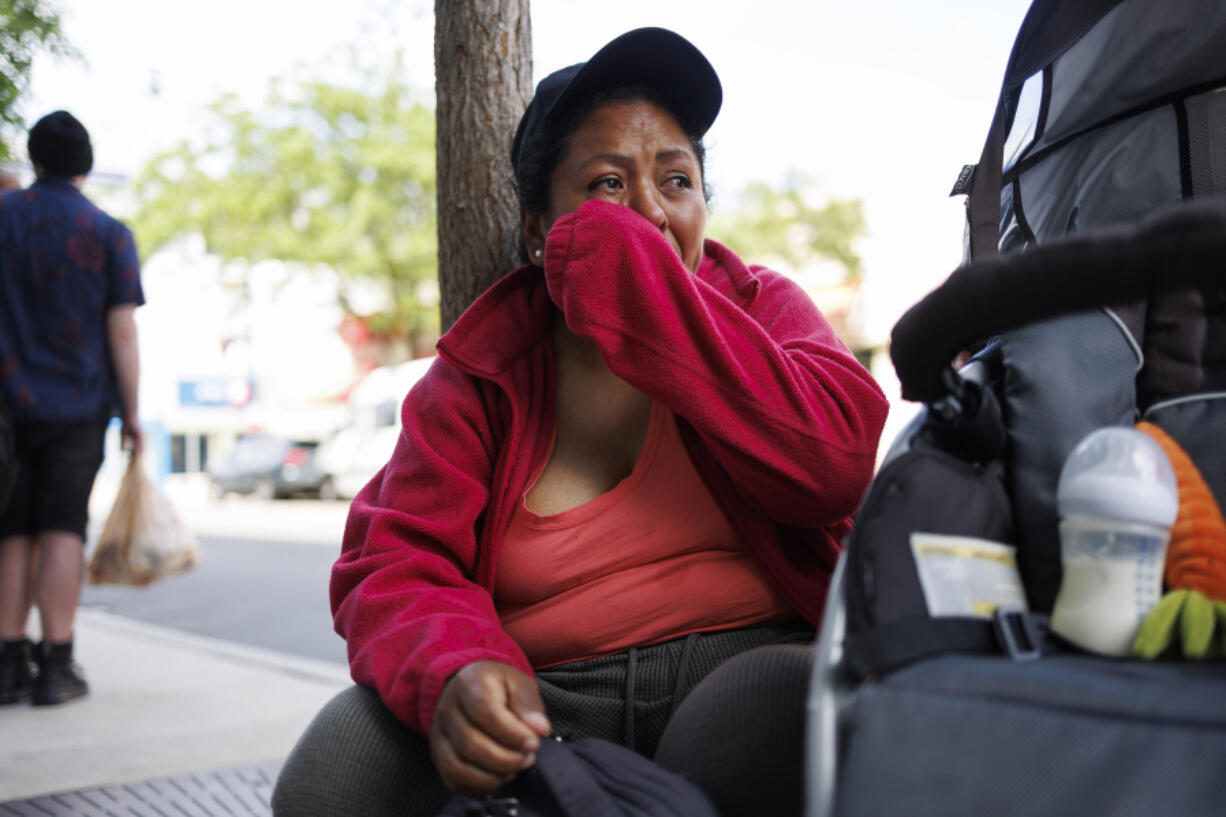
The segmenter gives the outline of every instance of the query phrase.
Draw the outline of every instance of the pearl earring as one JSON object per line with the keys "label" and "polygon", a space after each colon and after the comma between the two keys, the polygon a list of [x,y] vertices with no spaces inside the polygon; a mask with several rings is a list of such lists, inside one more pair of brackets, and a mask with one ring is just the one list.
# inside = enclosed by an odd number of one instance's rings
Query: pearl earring
{"label": "pearl earring", "polygon": [[543,252],[540,248],[533,250],[533,254],[535,258],[539,259],[543,256]]}

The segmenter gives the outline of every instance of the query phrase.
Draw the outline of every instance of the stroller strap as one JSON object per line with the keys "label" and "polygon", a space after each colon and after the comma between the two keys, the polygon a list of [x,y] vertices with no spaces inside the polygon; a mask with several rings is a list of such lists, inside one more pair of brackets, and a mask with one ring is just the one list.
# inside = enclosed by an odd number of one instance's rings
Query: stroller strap
{"label": "stroller strap", "polygon": [[870,629],[848,634],[843,644],[845,664],[859,680],[881,675],[923,658],[950,652],[1004,654],[1015,660],[1031,660],[1054,650],[1055,644],[1049,634],[1046,616],[1014,610],[997,610],[991,619],[968,617],[909,617],[882,623]]}

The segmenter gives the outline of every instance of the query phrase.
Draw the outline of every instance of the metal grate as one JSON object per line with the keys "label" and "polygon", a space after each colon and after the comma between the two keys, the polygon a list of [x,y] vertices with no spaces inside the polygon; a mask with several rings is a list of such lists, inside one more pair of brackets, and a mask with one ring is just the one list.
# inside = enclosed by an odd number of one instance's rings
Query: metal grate
{"label": "metal grate", "polygon": [[277,760],[263,763],[181,775],[9,802],[0,804],[0,817],[269,817],[271,792],[283,761]]}

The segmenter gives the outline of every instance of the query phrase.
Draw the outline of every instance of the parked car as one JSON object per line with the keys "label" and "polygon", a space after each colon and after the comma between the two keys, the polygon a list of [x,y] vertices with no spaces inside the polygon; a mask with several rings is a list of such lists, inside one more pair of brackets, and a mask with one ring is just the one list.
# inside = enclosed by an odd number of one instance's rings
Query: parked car
{"label": "parked car", "polygon": [[433,362],[433,356],[371,371],[349,396],[350,422],[321,443],[315,460],[323,476],[321,495],[325,498],[352,499],[388,460],[392,453],[400,433],[400,406],[407,392],[425,373]]}
{"label": "parked car", "polygon": [[240,437],[230,455],[222,461],[208,468],[211,492],[215,498],[221,498],[228,493],[251,494],[264,499],[284,498],[300,494],[319,495],[323,477],[315,463],[317,443],[310,441],[295,440],[267,434],[257,434]]}

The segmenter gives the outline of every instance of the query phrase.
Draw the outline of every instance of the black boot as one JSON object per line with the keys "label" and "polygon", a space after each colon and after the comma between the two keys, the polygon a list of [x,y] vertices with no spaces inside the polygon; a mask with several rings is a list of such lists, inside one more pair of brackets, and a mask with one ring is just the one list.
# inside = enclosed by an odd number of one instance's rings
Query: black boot
{"label": "black boot", "polygon": [[88,687],[80,667],[72,660],[73,642],[59,643],[51,643],[44,641],[37,646],[36,657],[38,668],[38,676],[34,684],[32,699],[33,705],[53,705],[84,696],[88,693]]}
{"label": "black boot", "polygon": [[27,638],[0,641],[0,705],[6,705],[20,702],[30,698],[34,677],[32,669],[31,644]]}

